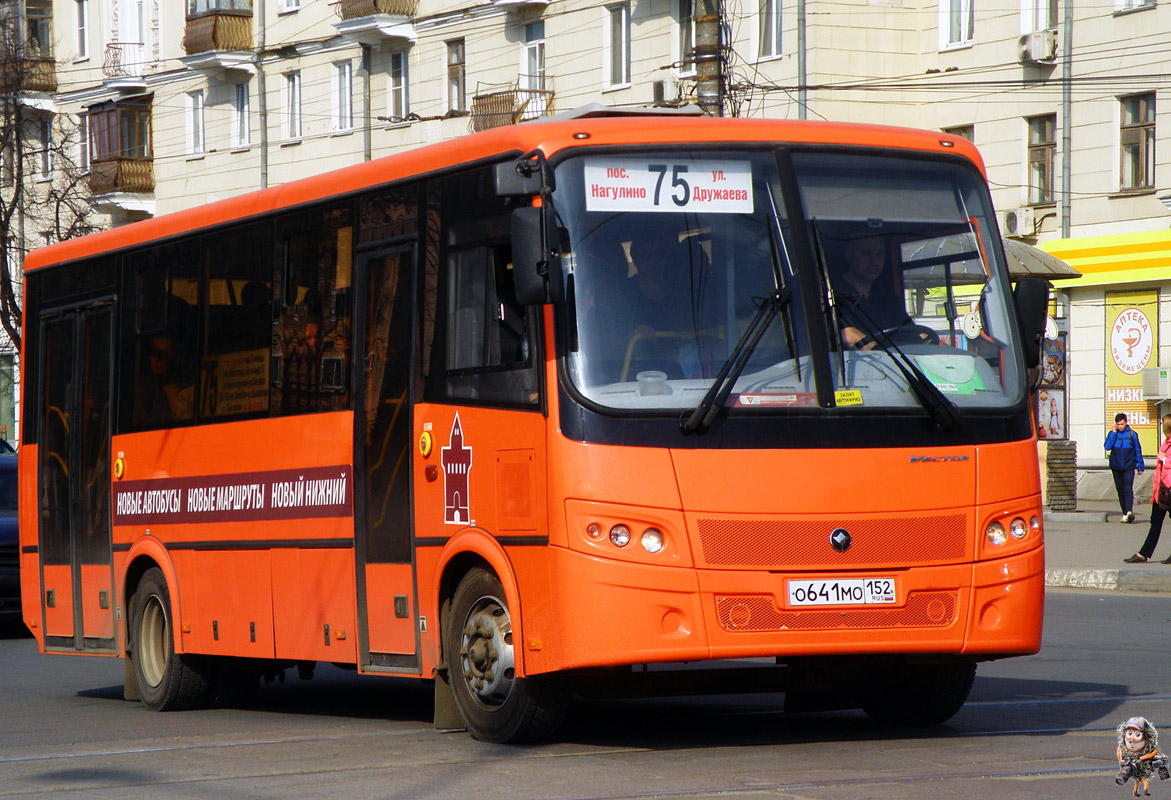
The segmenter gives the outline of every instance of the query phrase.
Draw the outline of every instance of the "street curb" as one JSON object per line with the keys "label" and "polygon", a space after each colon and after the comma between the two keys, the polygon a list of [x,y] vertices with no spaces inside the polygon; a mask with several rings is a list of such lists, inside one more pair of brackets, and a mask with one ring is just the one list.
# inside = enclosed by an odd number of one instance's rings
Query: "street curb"
{"label": "street curb", "polygon": [[1052,569],[1045,572],[1045,583],[1046,587],[1063,588],[1078,588],[1117,591],[1159,593],[1171,594],[1171,570],[1161,569],[1152,570],[1132,569]]}
{"label": "street curb", "polygon": [[1055,512],[1045,511],[1044,516],[1045,521],[1064,522],[1104,522],[1108,521],[1108,512],[1093,511]]}

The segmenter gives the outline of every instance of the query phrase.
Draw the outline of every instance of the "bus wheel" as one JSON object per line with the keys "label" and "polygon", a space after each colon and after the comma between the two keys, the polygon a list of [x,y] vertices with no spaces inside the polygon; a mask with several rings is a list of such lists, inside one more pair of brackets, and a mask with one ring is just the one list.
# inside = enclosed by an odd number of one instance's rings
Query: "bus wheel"
{"label": "bus wheel", "polygon": [[515,657],[512,624],[502,585],[493,574],[478,568],[468,572],[457,588],[444,627],[444,646],[452,692],[459,714],[470,733],[477,739],[497,743],[544,739],[554,732],[563,720],[568,704],[568,694],[555,679],[548,677],[517,678],[515,672]]}
{"label": "bus wheel", "polygon": [[161,711],[193,709],[206,705],[211,689],[209,660],[191,656],[178,655],[174,652],[171,607],[168,588],[162,572],[156,566],[143,574],[131,602],[130,627],[131,654],[135,682],[143,705],[152,710]]}
{"label": "bus wheel", "polygon": [[976,665],[973,661],[935,664],[909,664],[897,666],[892,674],[870,687],[870,695],[863,709],[871,718],[881,723],[901,725],[930,725],[942,723],[956,714],[966,701],[974,680]]}

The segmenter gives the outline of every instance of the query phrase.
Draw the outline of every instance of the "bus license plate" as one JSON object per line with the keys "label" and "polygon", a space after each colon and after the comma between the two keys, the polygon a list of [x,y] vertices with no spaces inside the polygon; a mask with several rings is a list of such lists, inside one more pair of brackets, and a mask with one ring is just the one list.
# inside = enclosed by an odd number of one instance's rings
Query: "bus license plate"
{"label": "bus license plate", "polygon": [[788,602],[792,606],[893,604],[897,602],[896,581],[892,578],[862,578],[858,579],[823,580],[788,580]]}

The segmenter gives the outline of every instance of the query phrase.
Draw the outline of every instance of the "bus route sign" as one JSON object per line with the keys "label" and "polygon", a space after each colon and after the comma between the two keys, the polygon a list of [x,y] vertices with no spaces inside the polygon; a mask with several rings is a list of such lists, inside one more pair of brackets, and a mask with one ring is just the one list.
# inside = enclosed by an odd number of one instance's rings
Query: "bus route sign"
{"label": "bus route sign", "polygon": [[591,211],[671,212],[689,211],[694,212],[751,214],[753,210],[751,163],[747,161],[671,159],[667,157],[644,159],[609,157],[591,157],[584,163],[586,210]]}

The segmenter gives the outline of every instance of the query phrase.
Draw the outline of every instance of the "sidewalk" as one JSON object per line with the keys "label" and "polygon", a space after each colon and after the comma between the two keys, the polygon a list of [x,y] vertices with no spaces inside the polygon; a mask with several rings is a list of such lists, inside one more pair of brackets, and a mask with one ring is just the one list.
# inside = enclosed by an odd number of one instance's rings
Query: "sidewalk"
{"label": "sidewalk", "polygon": [[1123,559],[1135,553],[1145,538],[1149,526],[1150,504],[1136,506],[1134,523],[1121,524],[1121,513],[1116,502],[1079,500],[1077,512],[1045,512],[1046,586],[1141,592],[1171,593],[1171,565],[1163,565],[1158,560],[1171,556],[1171,520],[1166,521],[1153,560],[1142,564],[1125,564]]}

